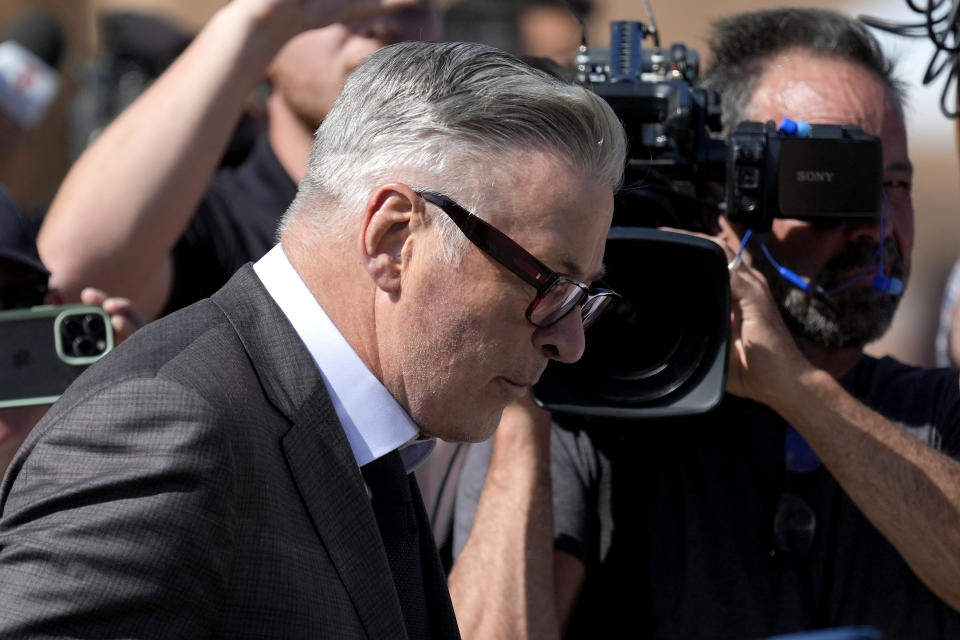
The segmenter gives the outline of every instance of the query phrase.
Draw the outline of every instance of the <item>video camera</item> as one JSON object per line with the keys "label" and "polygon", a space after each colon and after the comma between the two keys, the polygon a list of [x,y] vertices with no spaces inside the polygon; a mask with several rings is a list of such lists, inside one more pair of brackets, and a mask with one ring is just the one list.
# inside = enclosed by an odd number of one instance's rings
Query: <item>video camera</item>
{"label": "video camera", "polygon": [[[622,303],[587,332],[585,357],[575,364],[551,363],[533,392],[538,403],[554,412],[605,417],[650,417],[699,413],[713,408],[723,396],[729,347],[730,299],[727,257],[719,246],[704,238],[656,229],[662,225],[692,231],[708,231],[718,213],[755,231],[769,230],[774,218],[794,218],[825,225],[875,218],[881,209],[882,152],[880,139],[847,124],[807,125],[742,122],[723,138],[720,94],[694,84],[699,76],[699,55],[681,43],[661,49],[656,28],[634,21],[612,22],[609,51],[581,48],[576,63],[579,80],[607,101],[624,123],[630,146],[624,186],[617,199],[605,255],[606,284],[623,295]],[[642,46],[648,36],[655,40],[652,49]]]}

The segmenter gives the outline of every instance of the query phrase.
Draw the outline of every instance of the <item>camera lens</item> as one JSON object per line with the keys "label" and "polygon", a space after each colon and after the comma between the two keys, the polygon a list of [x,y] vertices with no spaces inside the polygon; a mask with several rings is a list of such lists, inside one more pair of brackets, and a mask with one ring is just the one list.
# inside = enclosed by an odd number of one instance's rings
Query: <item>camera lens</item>
{"label": "camera lens", "polygon": [[67,343],[72,343],[75,338],[82,336],[85,332],[83,321],[81,317],[76,315],[71,315],[64,318],[61,324],[61,334]]}
{"label": "camera lens", "polygon": [[718,246],[706,240],[641,228],[613,227],[608,238],[604,260],[608,269],[603,281],[623,297],[616,308],[599,319],[586,335],[586,350],[581,360],[573,364],[550,363],[534,393],[547,406],[554,405],[561,410],[622,417],[647,407],[670,405],[707,379],[712,386],[692,401],[698,403],[712,401],[722,389],[722,378],[711,374],[725,357],[724,348],[729,329],[729,290],[726,257]]}
{"label": "camera lens", "polygon": [[93,357],[101,354],[105,351],[107,346],[105,321],[99,314],[89,313],[67,315],[60,324],[60,334],[65,354],[71,357]]}
{"label": "camera lens", "polygon": [[84,335],[94,338],[102,338],[105,334],[105,325],[103,317],[97,314],[86,314],[83,318],[82,323]]}
{"label": "camera lens", "polygon": [[97,351],[97,346],[95,341],[86,336],[81,336],[74,339],[71,343],[71,351],[73,356],[83,357],[96,355]]}
{"label": "camera lens", "polygon": [[[663,261],[652,261],[642,269],[630,269],[628,278],[618,278],[613,288],[625,296],[620,306],[601,320],[596,332],[587,335],[588,346],[581,365],[593,371],[582,382],[594,395],[619,402],[641,402],[665,395],[684,383],[693,372],[703,354],[704,346],[701,337],[707,333],[701,325],[705,316],[699,304],[703,299],[703,292],[690,284],[699,284],[695,276],[683,278],[662,268],[672,261],[668,255],[662,257]],[[637,265],[637,257],[617,256],[615,251],[608,253],[607,264],[614,276],[612,265],[627,264]]]}

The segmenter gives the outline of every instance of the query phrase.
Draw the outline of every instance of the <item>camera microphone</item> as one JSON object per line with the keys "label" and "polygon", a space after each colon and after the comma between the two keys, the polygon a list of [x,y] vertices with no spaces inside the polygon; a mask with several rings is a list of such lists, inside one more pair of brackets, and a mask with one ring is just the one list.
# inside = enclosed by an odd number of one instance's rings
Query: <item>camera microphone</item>
{"label": "camera microphone", "polygon": [[[860,278],[856,278],[835,289],[829,291],[825,291],[814,285],[806,281],[800,276],[787,268],[782,266],[777,266],[776,269],[779,274],[798,288],[804,291],[828,295],[835,293],[858,281]],[[871,280],[871,287],[875,290],[882,293],[887,293],[894,296],[899,296],[903,293],[904,287],[903,281],[899,278],[886,276],[881,273],[876,273]]]}
{"label": "camera microphone", "polygon": [[63,32],[57,20],[47,13],[31,12],[22,17],[11,26],[0,43],[0,112],[23,132],[32,129],[40,122],[56,96],[60,82],[56,68],[60,61],[63,49]]}
{"label": "camera microphone", "polygon": [[[839,292],[861,281],[862,277],[856,277],[831,290],[826,290],[806,280],[801,276],[776,261],[764,243],[761,248],[766,258],[780,276],[802,291],[822,295],[831,295]],[[877,271],[871,280],[871,287],[878,292],[887,293],[894,296],[902,295],[904,288],[904,284],[902,280],[896,277],[889,277],[884,275],[881,270],[882,262],[877,267]]]}
{"label": "camera microphone", "polygon": [[888,277],[878,272],[873,279],[871,285],[875,290],[897,296],[901,295],[904,289],[904,285],[901,279],[894,277]]}

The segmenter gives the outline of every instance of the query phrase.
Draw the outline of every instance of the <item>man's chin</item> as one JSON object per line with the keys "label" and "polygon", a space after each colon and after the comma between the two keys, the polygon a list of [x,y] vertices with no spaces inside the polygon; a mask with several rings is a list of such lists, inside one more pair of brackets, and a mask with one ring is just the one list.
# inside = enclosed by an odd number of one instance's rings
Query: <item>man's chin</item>
{"label": "man's chin", "polygon": [[484,441],[492,437],[499,423],[502,409],[493,416],[477,416],[473,421],[462,417],[455,423],[448,422],[440,423],[427,422],[421,425],[421,434],[428,437],[432,437],[449,442],[475,443]]}
{"label": "man's chin", "polygon": [[781,308],[781,313],[792,333],[820,346],[830,348],[861,348],[883,336],[890,326],[899,301],[890,299],[889,295],[870,290],[850,291],[839,297],[826,301],[807,296],[789,295]]}

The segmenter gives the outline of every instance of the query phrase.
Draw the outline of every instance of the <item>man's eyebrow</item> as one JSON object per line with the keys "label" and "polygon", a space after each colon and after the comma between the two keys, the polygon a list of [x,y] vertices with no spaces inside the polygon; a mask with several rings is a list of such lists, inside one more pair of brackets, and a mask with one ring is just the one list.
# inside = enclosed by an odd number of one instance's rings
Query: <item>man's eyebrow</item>
{"label": "man's eyebrow", "polygon": [[[606,266],[602,263],[597,271],[583,279],[583,282],[588,284],[601,279],[606,275]],[[562,263],[565,273],[574,274],[579,277],[579,274],[583,273],[577,265],[572,260],[564,260]]]}
{"label": "man's eyebrow", "polygon": [[602,263],[598,270],[591,275],[586,275],[577,263],[568,257],[559,260],[560,272],[576,279],[580,279],[582,274],[587,276],[581,281],[588,284],[592,282],[603,278],[606,274],[606,266]]}

